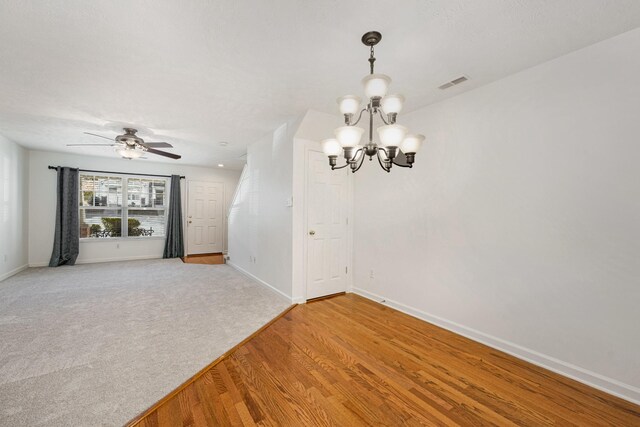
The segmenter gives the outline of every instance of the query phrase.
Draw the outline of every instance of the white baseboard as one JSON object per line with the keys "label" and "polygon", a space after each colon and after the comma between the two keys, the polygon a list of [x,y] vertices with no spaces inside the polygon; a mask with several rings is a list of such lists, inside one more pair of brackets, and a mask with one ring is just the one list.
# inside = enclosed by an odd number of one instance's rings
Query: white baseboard
{"label": "white baseboard", "polygon": [[15,269],[1,275],[0,276],[0,282],[24,270],[28,268],[29,266],[30,265],[26,264]]}
{"label": "white baseboard", "polygon": [[302,304],[306,303],[306,299],[303,297],[296,297],[292,298],[292,303],[295,304]]}
{"label": "white baseboard", "polygon": [[[162,256],[154,255],[144,255],[140,256],[120,257],[105,258],[85,259],[78,259],[75,264],[85,264],[104,263],[109,262],[130,261],[152,259],[162,259]],[[28,267],[45,267],[50,264],[47,262],[40,262],[36,263],[29,263]]]}
{"label": "white baseboard", "polygon": [[352,292],[405,313],[501,351],[552,371],[636,404],[640,404],[640,388],[636,387],[574,365],[569,363],[510,342],[428,313],[359,288],[353,287]]}
{"label": "white baseboard", "polygon": [[84,264],[103,263],[107,262],[130,261],[140,260],[155,259],[162,259],[162,255],[158,256],[159,255],[144,255],[140,256],[120,257],[107,258],[85,259],[76,261],[76,264]]}
{"label": "white baseboard", "polygon": [[282,296],[293,303],[295,303],[291,296],[287,295],[273,286],[252,274],[242,268],[231,262],[227,260],[226,264],[235,269],[239,272],[266,287]]}

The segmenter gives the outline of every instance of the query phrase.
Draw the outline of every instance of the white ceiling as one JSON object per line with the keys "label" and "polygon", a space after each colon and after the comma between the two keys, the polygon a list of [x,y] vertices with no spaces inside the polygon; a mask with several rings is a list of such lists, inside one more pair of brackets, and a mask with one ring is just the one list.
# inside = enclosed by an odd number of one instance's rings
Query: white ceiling
{"label": "white ceiling", "polygon": [[[79,0],[52,1],[0,0],[0,133],[27,147],[95,155],[115,156],[111,148],[67,148],[64,144],[101,142],[81,133],[87,131],[115,136],[125,124],[138,128],[143,139],[172,142],[185,164],[241,166],[246,146],[308,108],[337,113],[335,98],[346,93],[361,93],[360,80],[368,71],[368,50],[359,40],[366,30],[380,30],[384,38],[376,50],[377,70],[393,77],[393,91],[407,95],[407,110],[415,109],[640,26],[640,2],[636,0],[481,0],[326,1],[290,0],[266,1],[234,0],[230,1],[128,0],[93,1]],[[465,73],[471,80],[444,92],[438,86]],[[229,141],[228,147],[220,147],[219,141]]]}

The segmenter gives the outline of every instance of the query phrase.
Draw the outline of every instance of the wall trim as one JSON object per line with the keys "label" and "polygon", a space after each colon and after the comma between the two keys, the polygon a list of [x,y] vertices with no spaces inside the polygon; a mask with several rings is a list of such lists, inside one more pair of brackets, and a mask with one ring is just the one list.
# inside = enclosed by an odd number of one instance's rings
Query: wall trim
{"label": "wall trim", "polygon": [[297,304],[291,296],[287,295],[273,286],[259,278],[233,263],[227,260],[226,264],[235,269],[242,274],[252,279],[262,285],[277,293],[293,303]]}
{"label": "wall trim", "polygon": [[0,282],[1,282],[10,277],[17,274],[22,271],[28,268],[30,266],[27,264],[25,264],[21,266],[1,275],[0,276]]}
{"label": "wall trim", "polygon": [[360,288],[354,287],[352,292],[371,300],[388,306],[404,313],[453,332],[536,365],[600,390],[636,404],[640,404],[640,388],[630,385],[544,354],[457,323],[370,292]]}
{"label": "wall trim", "polygon": [[[152,259],[162,259],[162,255],[144,255],[140,256],[119,257],[107,258],[98,258],[82,260],[77,260],[76,265],[84,264],[103,263],[109,262],[130,261]],[[41,262],[37,263],[29,263],[28,267],[46,267],[50,264],[47,262]]]}
{"label": "wall trim", "polygon": [[37,263],[29,263],[28,266],[30,268],[44,267],[48,266],[48,263],[44,263],[41,262]]}

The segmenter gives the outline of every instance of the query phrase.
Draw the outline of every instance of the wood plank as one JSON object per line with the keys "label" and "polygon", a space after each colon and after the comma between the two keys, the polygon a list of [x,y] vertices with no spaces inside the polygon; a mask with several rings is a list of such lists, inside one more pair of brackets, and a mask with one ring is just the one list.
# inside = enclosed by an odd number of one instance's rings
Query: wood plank
{"label": "wood plank", "polygon": [[500,425],[538,426],[545,425],[640,426],[640,407],[405,314],[353,294],[348,294],[297,306],[228,353],[185,387],[179,389],[130,424],[139,426],[210,425],[418,425],[467,426]]}
{"label": "wood plank", "polygon": [[212,265],[225,264],[225,259],[223,253],[213,253],[211,254],[202,254],[188,255],[181,258],[184,263],[195,264],[203,264]]}
{"label": "wood plank", "polygon": [[[146,417],[155,413],[157,409],[175,397],[186,388],[195,383],[197,379],[208,373],[216,365],[240,349],[252,339],[288,313],[292,309],[297,305],[291,305],[277,316],[255,332],[205,367],[166,396],[161,399],[149,408],[126,424],[128,426],[133,426],[137,425]],[[203,382],[207,382],[206,378]]]}

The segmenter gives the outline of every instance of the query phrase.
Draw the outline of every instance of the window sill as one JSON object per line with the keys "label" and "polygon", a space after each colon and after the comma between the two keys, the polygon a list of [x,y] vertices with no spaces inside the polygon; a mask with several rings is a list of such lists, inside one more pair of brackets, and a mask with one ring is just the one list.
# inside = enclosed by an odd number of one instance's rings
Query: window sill
{"label": "window sill", "polygon": [[136,241],[161,240],[165,240],[165,236],[151,236],[145,237],[142,236],[138,237],[121,237],[99,238],[79,238],[80,243],[108,242],[112,242],[119,241],[117,242]]}

